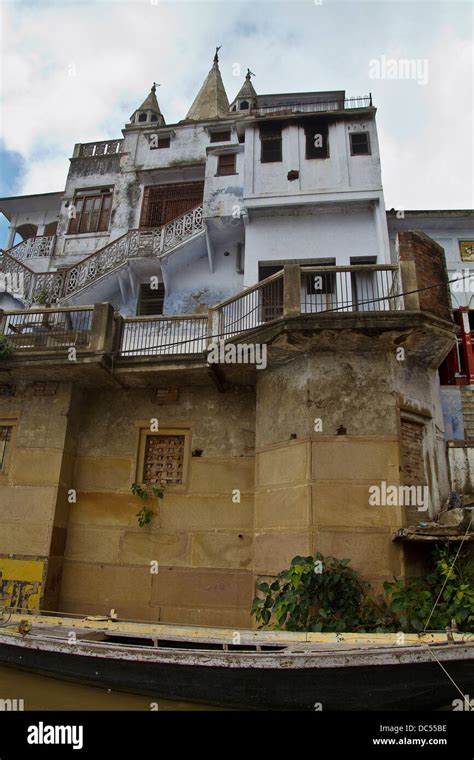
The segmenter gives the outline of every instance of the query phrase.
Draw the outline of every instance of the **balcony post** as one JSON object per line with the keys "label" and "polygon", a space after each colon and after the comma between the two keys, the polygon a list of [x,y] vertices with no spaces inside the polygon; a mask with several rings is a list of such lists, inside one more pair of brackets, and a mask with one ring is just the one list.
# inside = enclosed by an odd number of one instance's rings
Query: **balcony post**
{"label": "balcony post", "polygon": [[301,311],[301,279],[300,266],[296,264],[284,264],[283,303],[283,313],[284,317],[288,317],[300,315]]}
{"label": "balcony post", "polygon": [[403,296],[404,309],[420,311],[420,301],[418,292],[409,292],[418,290],[418,284],[416,270],[416,265],[414,260],[399,260],[401,287],[401,291],[404,295]]}
{"label": "balcony post", "polygon": [[218,309],[209,308],[208,312],[207,333],[207,345],[218,342],[220,338],[220,313]]}
{"label": "balcony post", "polygon": [[102,353],[107,353],[112,351],[114,346],[114,310],[112,305],[107,302],[94,304],[91,329],[90,348],[93,352]]}

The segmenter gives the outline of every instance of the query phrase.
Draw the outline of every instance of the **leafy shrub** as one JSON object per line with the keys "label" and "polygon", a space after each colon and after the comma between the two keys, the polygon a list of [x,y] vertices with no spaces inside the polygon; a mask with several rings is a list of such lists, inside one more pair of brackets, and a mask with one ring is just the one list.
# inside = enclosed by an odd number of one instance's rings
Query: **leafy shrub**
{"label": "leafy shrub", "polygon": [[435,546],[433,553],[433,569],[426,577],[411,578],[406,581],[394,579],[394,582],[385,582],[384,587],[392,613],[396,616],[401,631],[422,631],[425,627],[429,630],[443,630],[455,620],[459,630],[470,632],[474,631],[474,576],[472,563],[467,560],[466,554],[460,553],[455,561],[457,549],[452,549],[447,546]]}
{"label": "leafy shrub", "polygon": [[436,546],[432,560],[433,567],[425,577],[393,580],[384,584],[385,598],[374,598],[368,595],[369,584],[361,580],[359,574],[349,566],[350,560],[341,560],[318,553],[313,557],[294,557],[289,568],[279,573],[272,583],[260,583],[256,589],[264,595],[254,597],[251,611],[261,628],[273,622],[275,628],[296,631],[418,632],[425,629],[442,631],[454,621],[460,631],[474,632],[474,562],[467,562],[465,556],[460,554],[454,563],[455,551],[446,546]]}
{"label": "leafy shrub", "polygon": [[376,627],[385,622],[383,604],[380,608],[374,600],[369,600],[365,595],[365,588],[368,584],[361,581],[358,573],[349,566],[350,559],[339,560],[331,556],[325,557],[318,552],[314,557],[295,557],[287,570],[282,571],[271,584],[262,583],[257,586],[258,591],[263,592],[263,597],[256,596],[251,609],[258,622],[267,626],[273,616],[277,622],[276,627],[296,631],[347,631]]}
{"label": "leafy shrub", "polygon": [[8,340],[4,334],[0,334],[0,360],[2,359],[9,358],[13,356],[14,352],[11,346],[9,345]]}

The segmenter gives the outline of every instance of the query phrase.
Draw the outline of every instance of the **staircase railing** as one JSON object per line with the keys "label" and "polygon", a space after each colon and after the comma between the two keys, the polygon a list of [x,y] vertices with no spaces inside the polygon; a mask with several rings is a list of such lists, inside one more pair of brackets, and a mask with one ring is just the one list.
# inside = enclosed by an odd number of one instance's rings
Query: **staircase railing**
{"label": "staircase railing", "polygon": [[28,258],[41,257],[48,257],[52,256],[56,239],[56,235],[52,235],[50,236],[35,236],[22,241],[8,250],[8,254],[19,260],[23,260]]}
{"label": "staircase railing", "polygon": [[160,257],[203,230],[203,209],[201,205],[157,228],[130,230],[122,236],[106,245],[70,267],[59,272],[35,272],[21,262],[21,258],[26,258],[26,251],[20,257],[13,255],[18,246],[4,253],[0,261],[0,271],[12,279],[19,278],[23,284],[21,292],[25,294],[20,296],[26,305],[31,305],[40,295],[42,300],[51,303],[57,303],[60,299],[69,297],[114,269],[134,258]]}

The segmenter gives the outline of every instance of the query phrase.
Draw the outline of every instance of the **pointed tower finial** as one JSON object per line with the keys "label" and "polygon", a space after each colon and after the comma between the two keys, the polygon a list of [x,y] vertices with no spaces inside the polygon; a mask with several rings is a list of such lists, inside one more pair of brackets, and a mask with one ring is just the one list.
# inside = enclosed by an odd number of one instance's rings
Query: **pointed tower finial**
{"label": "pointed tower finial", "polygon": [[250,111],[257,107],[257,94],[251,81],[251,77],[256,75],[247,67],[247,73],[245,77],[245,80],[240,90],[231,104],[230,107],[230,112]]}
{"label": "pointed tower finial", "polygon": [[222,46],[217,46],[215,55],[213,65],[191,106],[186,116],[185,120],[198,121],[213,119],[218,119],[227,117],[229,109],[229,103],[218,65],[218,52]]}
{"label": "pointed tower finial", "polygon": [[150,92],[139,108],[135,110],[130,119],[130,125],[134,124],[138,124],[145,127],[151,123],[158,127],[165,126],[165,121],[160,109],[156,96],[156,87],[162,86],[159,83],[153,82]]}

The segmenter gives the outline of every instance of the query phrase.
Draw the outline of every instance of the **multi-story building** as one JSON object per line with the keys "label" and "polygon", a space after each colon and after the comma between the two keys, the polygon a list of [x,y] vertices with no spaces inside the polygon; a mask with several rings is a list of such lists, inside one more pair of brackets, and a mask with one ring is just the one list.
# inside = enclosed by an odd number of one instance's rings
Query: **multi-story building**
{"label": "multi-story building", "polygon": [[[0,199],[0,209],[10,222],[9,238],[1,262],[3,355],[0,406],[0,561],[5,587],[16,604],[101,614],[114,607],[122,617],[247,625],[256,581],[284,569],[294,555],[318,552],[347,557],[377,589],[387,577],[407,575],[423,556],[423,543],[415,553],[400,529],[436,519],[450,492],[437,369],[456,343],[443,249],[428,234],[386,222],[375,114],[371,96],[347,98],[344,91],[257,95],[249,73],[232,103],[228,101],[216,58],[184,120],[168,126],[158,104],[155,86],[122,130],[123,138],[74,146],[64,192]],[[144,528],[136,522],[141,503],[133,484],[147,491],[164,482],[164,499],[151,499],[156,514]],[[391,485],[399,495],[388,502],[384,495]],[[411,486],[412,501],[403,500],[403,486]]]}

